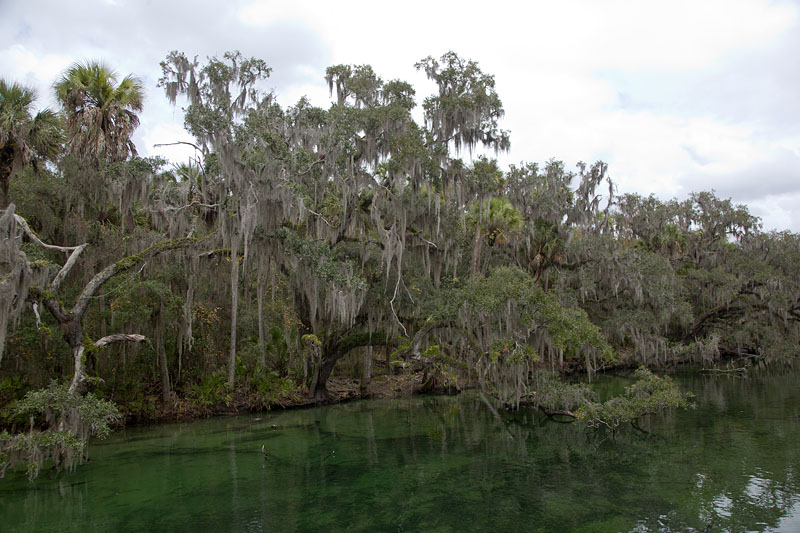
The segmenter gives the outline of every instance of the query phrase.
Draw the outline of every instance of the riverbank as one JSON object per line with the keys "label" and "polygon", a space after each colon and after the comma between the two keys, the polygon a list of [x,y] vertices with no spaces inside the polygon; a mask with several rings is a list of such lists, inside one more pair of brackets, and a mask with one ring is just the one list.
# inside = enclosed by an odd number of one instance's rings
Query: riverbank
{"label": "riverbank", "polygon": [[[300,409],[322,405],[310,396],[307,390],[297,389],[268,404],[254,394],[238,391],[232,394],[229,401],[208,405],[201,405],[191,399],[175,397],[171,402],[157,404],[150,410],[129,410],[122,406],[126,424],[140,425],[176,421],[187,421],[215,416],[228,416],[253,412]],[[347,377],[331,377],[327,383],[329,398],[325,404],[333,404],[362,399],[380,399],[405,397],[413,395],[421,388],[423,381],[422,372],[397,375],[379,375],[372,378],[366,390],[362,391],[360,380]]]}
{"label": "riverbank", "polygon": [[[153,394],[153,403],[143,409],[140,403],[135,406],[120,405],[125,424],[140,425],[163,422],[188,421],[216,416],[230,416],[247,413],[308,408],[363,399],[386,399],[406,397],[416,394],[452,394],[454,390],[437,388],[423,391],[424,372],[419,371],[395,375],[382,373],[372,377],[366,389],[362,391],[361,380],[346,376],[332,376],[327,383],[329,398],[324,402],[315,401],[305,388],[298,388],[280,395],[271,401],[265,401],[264,397],[251,391],[237,390],[221,401],[201,402],[189,396],[173,396],[172,401],[167,403],[156,401]],[[741,366],[730,363],[742,361],[728,358],[726,368],[704,368],[691,361],[659,369],[660,372],[675,372],[681,367],[685,373],[689,368],[699,373],[709,372],[714,373],[742,375],[752,364]],[[630,357],[623,357],[612,366],[600,369],[596,374],[611,373],[623,375],[631,374],[639,365]],[[579,367],[562,369],[575,380],[583,371]],[[717,361],[721,365],[726,361]]]}

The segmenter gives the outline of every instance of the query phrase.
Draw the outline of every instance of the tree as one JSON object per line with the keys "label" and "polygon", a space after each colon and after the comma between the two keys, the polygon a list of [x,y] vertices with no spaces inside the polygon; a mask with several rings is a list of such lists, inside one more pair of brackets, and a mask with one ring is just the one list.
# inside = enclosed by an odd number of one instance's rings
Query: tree
{"label": "tree", "polygon": [[471,221],[475,226],[475,235],[473,241],[473,252],[470,273],[471,278],[477,278],[480,272],[480,262],[481,252],[484,240],[488,246],[493,247],[497,244],[502,244],[510,238],[512,234],[522,228],[523,222],[520,212],[505,198],[497,197],[478,202],[472,206],[470,215]]}
{"label": "tree", "polygon": [[[461,60],[453,52],[443,56],[443,65],[429,58],[420,64],[440,86],[440,95],[426,104],[428,130],[413,121],[414,90],[402,80],[383,81],[369,66],[336,65],[326,70],[326,80],[336,99],[328,111],[311,107],[305,99],[286,111],[276,104],[271,94],[258,92],[257,82],[270,72],[264,62],[231,53],[202,65],[174,52],[164,61],[161,84],[172,101],[184,94],[189,100],[185,122],[204,152],[213,155],[218,164],[221,193],[229,213],[223,228],[223,237],[230,246],[232,312],[234,328],[241,267],[245,267],[253,253],[271,255],[273,267],[291,282],[298,318],[321,342],[321,359],[313,393],[318,400],[327,398],[326,381],[336,362],[356,347],[394,342],[395,334],[410,335],[409,330],[421,322],[404,281],[425,257],[437,262],[453,256],[457,235],[441,227],[442,210],[466,216],[463,192],[468,190],[467,176],[448,157],[449,144],[507,148],[507,136],[497,129],[503,106],[494,91],[494,79],[482,73],[475,62]],[[233,384],[236,343],[232,329],[228,382]],[[452,202],[442,206],[443,187],[452,187]],[[441,264],[429,270],[428,275],[441,276]]]}
{"label": "tree", "polygon": [[508,132],[499,129],[499,121],[504,115],[502,103],[495,89],[494,76],[483,73],[476,62],[461,58],[455,52],[449,51],[438,59],[429,56],[417,63],[416,68],[425,72],[428,78],[437,84],[439,93],[426,99],[423,104],[426,124],[432,136],[432,141],[441,147],[453,142],[457,152],[463,146],[471,151],[479,145],[487,146],[499,151],[505,151],[511,146]]}
{"label": "tree", "polygon": [[9,183],[14,174],[30,162],[36,164],[37,159],[50,159],[59,151],[61,137],[60,123],[56,114],[46,108],[32,115],[37,93],[32,89],[0,78],[0,211],[8,206]]}
{"label": "tree", "polygon": [[[439,90],[422,104],[424,121],[415,121],[415,89],[402,80],[384,80],[368,65],[334,65],[324,72],[333,102],[323,109],[303,99],[285,108],[263,87],[271,69],[263,61],[233,52],[201,62],[173,51],[163,62],[161,84],[172,103],[185,98],[185,126],[195,138],[196,159],[167,173],[160,162],[88,150],[94,145],[75,139],[73,153],[38,174],[22,173],[11,183],[17,210],[3,214],[0,253],[0,334],[26,309],[50,309],[41,322],[61,328],[71,349],[59,353],[50,375],[37,370],[38,385],[61,375],[66,360],[77,391],[92,373],[109,380],[104,393],[135,389],[144,396],[159,374],[164,403],[178,396],[241,400],[270,380],[296,378],[318,402],[328,400],[327,382],[350,353],[349,372],[368,384],[373,346],[386,347],[387,362],[424,372],[426,387],[478,385],[512,408],[534,390],[540,368],[590,372],[622,362],[657,367],[691,359],[710,364],[729,354],[748,362],[792,358],[800,335],[797,237],[790,234],[763,234],[748,210],[706,192],[673,202],[628,195],[617,198],[605,163],[579,164],[571,171],[559,160],[502,169],[496,160],[481,156],[462,161],[461,149],[508,148],[508,134],[500,128],[503,109],[492,76],[452,52],[417,63]],[[154,358],[135,358],[136,349],[122,348],[119,368],[100,358],[95,373],[90,361],[110,326],[152,337]],[[29,321],[8,342],[17,367],[44,368],[49,336]],[[89,139],[91,121],[72,132]],[[144,259],[171,249],[169,261]],[[91,243],[78,253],[74,243]],[[195,392],[207,384],[209,395]]]}
{"label": "tree", "polygon": [[636,381],[625,389],[623,394],[611,398],[602,403],[597,401],[595,394],[584,384],[570,384],[564,383],[551,373],[544,371],[538,373],[535,379],[536,390],[524,398],[525,403],[534,406],[550,417],[563,416],[578,420],[594,428],[604,427],[614,432],[621,424],[630,423],[637,428],[639,420],[644,416],[658,414],[670,409],[684,409],[690,407],[691,394],[682,392],[670,377],[657,375],[644,367],[639,367],[634,374]]}
{"label": "tree", "polygon": [[271,109],[272,99],[270,94],[261,95],[256,87],[256,82],[268,78],[270,70],[262,60],[244,59],[238,52],[225,54],[222,60],[213,58],[202,68],[196,60],[190,62],[183,54],[173,52],[161,63],[163,75],[158,84],[165,88],[168,99],[174,104],[179,95],[186,95],[190,102],[186,118],[187,129],[195,136],[204,154],[214,154],[209,157],[214,169],[212,193],[215,201],[225,203],[226,213],[222,225],[223,246],[228,250],[231,263],[230,281],[231,293],[231,321],[228,369],[228,385],[233,388],[235,377],[241,263],[247,260],[249,244],[258,222],[260,191],[254,187],[258,178],[269,179],[264,165],[260,170],[246,164],[242,143],[249,142],[248,138],[240,139],[248,131],[242,127],[241,118],[251,111],[251,104],[260,109]]}
{"label": "tree", "polygon": [[85,358],[86,350],[99,349],[116,342],[141,342],[147,340],[143,335],[133,334],[114,334],[92,341],[85,337],[83,329],[83,320],[90,302],[98,290],[113,277],[132,268],[148,257],[163,252],[198,244],[198,239],[187,238],[159,241],[139,253],[128,256],[109,265],[93,276],[80,292],[71,309],[66,309],[58,297],[60,286],[87,247],[88,243],[70,247],[55,246],[42,242],[30,228],[23,218],[10,211],[16,226],[7,221],[8,227],[3,229],[9,232],[14,242],[20,242],[20,236],[10,232],[23,232],[34,242],[43,248],[69,254],[69,258],[60,268],[57,274],[44,286],[30,286],[28,298],[32,300],[34,311],[39,321],[39,305],[43,304],[60,326],[65,340],[73,351],[74,371],[68,393],[81,393],[86,391]]}
{"label": "tree", "polygon": [[[29,430],[23,433],[11,434],[6,431],[0,432],[0,478],[4,477],[6,470],[21,462],[26,466],[29,479],[34,480],[44,462],[49,459],[53,461],[55,467],[65,467],[70,469],[87,458],[89,437],[105,438],[110,432],[110,424],[121,420],[121,414],[113,403],[96,397],[91,393],[79,395],[73,393],[65,386],[53,382],[45,389],[30,392],[12,408],[14,415],[24,417],[31,421]],[[36,418],[43,418],[47,427],[43,430],[37,430],[34,425]]]}
{"label": "tree", "polygon": [[138,78],[128,75],[117,83],[117,74],[105,64],[97,61],[88,61],[84,63],[77,63],[68,69],[54,85],[56,96],[66,115],[67,153],[91,162],[95,166],[101,161],[121,161],[137,153],[131,137],[139,122],[137,113],[141,111],[144,95],[142,84]]}

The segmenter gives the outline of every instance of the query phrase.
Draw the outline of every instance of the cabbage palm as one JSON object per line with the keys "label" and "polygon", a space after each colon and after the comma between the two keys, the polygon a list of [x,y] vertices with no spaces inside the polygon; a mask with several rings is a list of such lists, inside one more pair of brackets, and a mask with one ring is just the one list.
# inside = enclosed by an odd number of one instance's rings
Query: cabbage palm
{"label": "cabbage palm", "polygon": [[118,83],[116,73],[103,63],[94,61],[77,63],[70,67],[54,85],[56,95],[64,110],[67,120],[66,126],[68,134],[67,149],[70,154],[95,163],[101,160],[119,161],[137,153],[131,137],[139,122],[137,114],[142,109],[143,89],[140,79],[128,75]]}
{"label": "cabbage palm", "polygon": [[54,156],[59,149],[61,138],[60,124],[56,114],[47,109],[40,111],[34,116],[33,107],[37,95],[34,89],[0,79],[0,209],[5,209],[9,201],[8,195],[9,183],[14,173],[29,163],[36,163],[37,157],[46,158]]}
{"label": "cabbage palm", "polygon": [[503,243],[514,232],[520,229],[524,223],[521,213],[506,199],[498,196],[473,204],[469,218],[475,225],[476,231],[473,243],[473,255],[471,265],[471,278],[476,278],[478,274],[480,257],[484,238],[489,246]]}

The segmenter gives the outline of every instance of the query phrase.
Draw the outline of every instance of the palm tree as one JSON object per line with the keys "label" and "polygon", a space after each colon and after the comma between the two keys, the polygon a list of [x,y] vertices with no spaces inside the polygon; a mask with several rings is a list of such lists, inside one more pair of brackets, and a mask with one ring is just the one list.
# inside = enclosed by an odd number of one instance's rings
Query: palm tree
{"label": "palm tree", "polygon": [[29,163],[36,164],[36,157],[45,158],[53,157],[58,151],[61,139],[60,123],[56,114],[49,110],[45,109],[32,116],[32,109],[37,95],[34,89],[0,79],[0,210],[5,209],[9,203],[8,192],[10,181],[14,173]]}
{"label": "palm tree", "polygon": [[136,155],[136,149],[130,137],[140,122],[136,113],[141,112],[144,92],[141,81],[133,76],[127,76],[118,83],[116,73],[103,63],[96,61],[88,61],[84,63],[77,63],[70,67],[54,85],[56,95],[66,114],[68,136],[67,149],[70,154],[97,164],[100,160],[115,161],[125,160],[129,155]]}
{"label": "palm tree", "polygon": [[[567,242],[566,231],[556,222],[549,221],[543,218],[536,218],[533,224],[531,241],[532,246],[530,264],[535,270],[534,281],[539,281],[543,273],[551,266],[560,264],[562,260]],[[548,290],[549,283],[546,276],[542,283],[545,290]]]}
{"label": "palm tree", "polygon": [[473,243],[473,255],[471,265],[471,278],[474,279],[478,276],[481,251],[484,237],[490,247],[496,244],[502,244],[511,234],[522,227],[523,221],[521,213],[506,198],[494,197],[489,199],[473,204],[469,218],[475,225],[476,231]]}

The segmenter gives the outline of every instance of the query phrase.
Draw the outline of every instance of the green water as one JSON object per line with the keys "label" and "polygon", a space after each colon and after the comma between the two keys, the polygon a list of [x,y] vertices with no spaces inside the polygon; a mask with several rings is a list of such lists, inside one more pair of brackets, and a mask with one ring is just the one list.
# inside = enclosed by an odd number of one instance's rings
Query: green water
{"label": "green water", "polygon": [[[702,531],[711,522],[711,531],[800,531],[800,373],[775,373],[741,378],[696,375],[676,377],[682,388],[696,394],[697,409],[643,421],[644,433],[629,428],[615,436],[546,420],[530,412],[494,414],[476,392],[460,396],[360,402],[309,410],[231,417],[181,424],[128,428],[91,445],[91,461],[70,474],[46,471],[32,484],[17,472],[0,481],[0,531],[654,531]],[[601,378],[599,385],[605,391],[618,389],[629,382],[622,378]]]}

